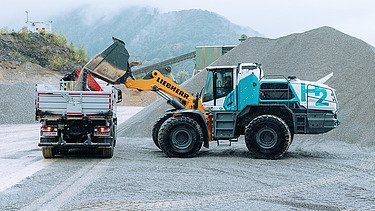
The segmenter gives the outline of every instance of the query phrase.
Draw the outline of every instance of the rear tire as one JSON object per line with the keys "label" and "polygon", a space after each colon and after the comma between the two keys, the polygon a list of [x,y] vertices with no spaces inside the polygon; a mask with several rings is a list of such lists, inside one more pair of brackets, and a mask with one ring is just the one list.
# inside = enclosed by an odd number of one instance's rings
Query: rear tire
{"label": "rear tire", "polygon": [[194,157],[198,153],[202,146],[203,140],[203,135],[202,130],[200,126],[194,119],[184,116],[178,116],[176,117],[172,117],[166,120],[161,126],[158,135],[158,139],[160,147],[165,154],[169,157],[180,157],[184,158],[189,157]]}
{"label": "rear tire", "polygon": [[292,140],[292,136],[288,126],[281,118],[271,115],[263,115],[258,117],[257,117],[251,121],[245,130],[245,139],[246,145],[249,151],[253,157],[267,159],[278,159],[286,152],[290,145]]}
{"label": "rear tire", "polygon": [[54,157],[56,153],[56,150],[52,147],[42,147],[42,152],[43,156],[45,159],[49,159]]}
{"label": "rear tire", "polygon": [[171,116],[168,114],[163,115],[165,116],[160,117],[157,121],[153,126],[152,133],[152,138],[155,145],[160,149],[161,149],[159,143],[158,139],[158,135],[161,125]]}
{"label": "rear tire", "polygon": [[103,159],[104,158],[112,158],[114,153],[114,148],[113,146],[109,148],[102,148],[101,150]]}

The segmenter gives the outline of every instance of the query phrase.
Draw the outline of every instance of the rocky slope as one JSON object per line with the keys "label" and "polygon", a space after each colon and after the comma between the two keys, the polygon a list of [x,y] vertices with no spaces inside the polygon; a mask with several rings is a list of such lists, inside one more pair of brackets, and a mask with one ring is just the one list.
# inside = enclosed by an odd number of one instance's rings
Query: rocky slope
{"label": "rocky slope", "polygon": [[86,60],[85,52],[81,49],[77,49],[72,45],[68,45],[65,37],[56,34],[44,33],[31,33],[26,30],[22,30],[19,32],[7,32],[0,34],[0,67],[7,69],[14,69],[26,62],[30,62],[50,69],[62,72],[78,68],[85,64]]}

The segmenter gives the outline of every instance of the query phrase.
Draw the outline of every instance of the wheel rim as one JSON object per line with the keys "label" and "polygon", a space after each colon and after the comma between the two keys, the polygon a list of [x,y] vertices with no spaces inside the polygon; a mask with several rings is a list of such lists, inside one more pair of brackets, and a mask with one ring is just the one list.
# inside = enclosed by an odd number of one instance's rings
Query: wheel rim
{"label": "wheel rim", "polygon": [[183,150],[187,148],[191,145],[192,141],[192,136],[190,132],[188,130],[184,129],[176,129],[172,134],[172,142],[174,146],[178,149]]}
{"label": "wheel rim", "polygon": [[259,146],[260,146],[265,149],[269,149],[275,146],[277,142],[277,134],[273,129],[269,128],[263,128],[257,132],[256,135],[256,140]]}

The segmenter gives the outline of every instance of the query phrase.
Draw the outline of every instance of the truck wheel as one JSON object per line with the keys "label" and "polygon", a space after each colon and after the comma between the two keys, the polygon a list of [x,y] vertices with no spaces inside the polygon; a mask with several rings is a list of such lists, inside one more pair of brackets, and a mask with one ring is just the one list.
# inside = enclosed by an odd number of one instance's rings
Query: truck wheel
{"label": "truck wheel", "polygon": [[157,122],[153,125],[152,134],[152,138],[155,145],[160,149],[161,149],[158,141],[158,136],[159,130],[161,126],[170,116],[171,115],[167,114],[159,118]]}
{"label": "truck wheel", "polygon": [[195,156],[202,147],[203,139],[203,135],[202,130],[198,123],[194,120],[188,117],[184,116],[178,116],[176,117],[172,117],[166,120],[161,126],[158,135],[158,139],[160,147],[165,154],[169,157],[191,157]]}
{"label": "truck wheel", "polygon": [[52,147],[42,147],[42,153],[44,158],[47,159],[53,158],[55,155],[55,149]]}
{"label": "truck wheel", "polygon": [[281,157],[287,150],[291,144],[292,138],[291,133],[287,124],[283,120],[278,117],[271,115],[263,115],[258,117],[257,117],[251,121],[245,130],[245,139],[246,145],[252,156],[257,158],[270,159],[277,159]]}
{"label": "truck wheel", "polygon": [[103,159],[104,158],[112,158],[114,153],[114,148],[113,146],[108,148],[102,148],[101,150]]}

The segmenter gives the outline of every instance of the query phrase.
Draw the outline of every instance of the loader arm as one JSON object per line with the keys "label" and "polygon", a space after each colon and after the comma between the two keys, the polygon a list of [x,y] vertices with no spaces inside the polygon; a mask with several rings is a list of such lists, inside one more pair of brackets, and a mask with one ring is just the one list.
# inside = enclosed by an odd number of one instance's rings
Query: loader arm
{"label": "loader arm", "polygon": [[[212,131],[212,115],[207,114],[204,109],[202,102],[198,96],[195,97],[168,77],[165,76],[158,71],[154,69],[151,74],[151,78],[134,80],[127,79],[124,83],[127,88],[132,88],[143,91],[154,91],[158,93],[162,97],[167,100],[168,103],[173,106],[177,109],[192,109],[201,111],[203,113],[206,120],[208,131]],[[208,135],[208,140],[211,141],[213,140],[212,133],[210,132],[206,135]],[[178,103],[175,102],[174,99],[178,99]]]}
{"label": "loader arm", "polygon": [[150,79],[141,79],[135,80],[127,79],[124,83],[127,88],[132,88],[137,89],[143,91],[154,91],[161,95],[164,98],[168,97],[162,94],[164,93],[178,100],[178,102],[184,107],[178,107],[181,109],[194,109],[199,110],[203,113],[205,113],[204,108],[199,98],[194,96],[188,92],[169,78],[163,75],[157,70],[153,70]]}

